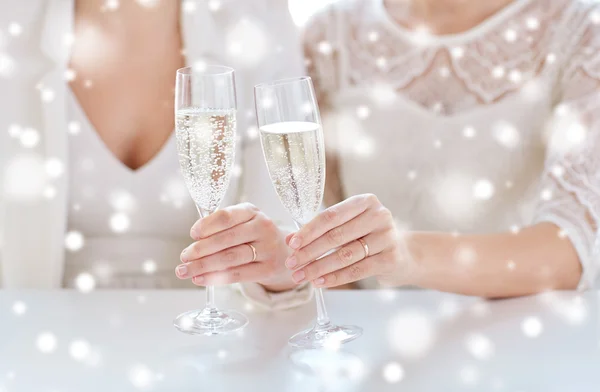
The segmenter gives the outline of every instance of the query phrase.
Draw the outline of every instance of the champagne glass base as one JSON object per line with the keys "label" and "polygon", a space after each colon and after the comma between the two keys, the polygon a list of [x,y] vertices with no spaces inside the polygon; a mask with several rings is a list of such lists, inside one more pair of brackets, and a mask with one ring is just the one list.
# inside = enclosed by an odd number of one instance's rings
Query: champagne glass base
{"label": "champagne glass base", "polygon": [[194,335],[203,335],[208,336],[229,334],[242,329],[248,324],[248,319],[243,314],[233,310],[221,310],[214,308],[204,308],[206,309],[190,311],[180,314],[174,321],[175,328],[184,333]]}
{"label": "champagne glass base", "polygon": [[296,348],[311,349],[326,348],[337,349],[340,345],[356,339],[362,335],[362,328],[355,326],[339,326],[331,324],[327,324],[325,325],[318,325],[310,329],[298,333],[289,339],[289,345]]}

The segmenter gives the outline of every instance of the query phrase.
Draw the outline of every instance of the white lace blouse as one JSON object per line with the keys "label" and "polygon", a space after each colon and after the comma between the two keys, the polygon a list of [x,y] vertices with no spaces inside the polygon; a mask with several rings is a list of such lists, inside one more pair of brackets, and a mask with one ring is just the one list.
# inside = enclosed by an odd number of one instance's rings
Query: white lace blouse
{"label": "white lace blouse", "polygon": [[329,147],[335,147],[335,160],[330,161],[329,184],[339,179],[333,201],[359,193],[375,193],[394,214],[399,224],[406,229],[453,231],[467,233],[518,230],[522,226],[547,221],[557,224],[574,245],[584,266],[580,288],[590,287],[596,279],[600,261],[594,246],[600,210],[600,89],[600,10],[597,2],[562,0],[516,0],[477,26],[463,33],[439,36],[428,34],[426,29],[408,30],[389,16],[381,0],[339,1],[319,14],[306,29],[305,40],[309,66],[317,89],[325,100],[321,105],[328,107],[325,124]]}

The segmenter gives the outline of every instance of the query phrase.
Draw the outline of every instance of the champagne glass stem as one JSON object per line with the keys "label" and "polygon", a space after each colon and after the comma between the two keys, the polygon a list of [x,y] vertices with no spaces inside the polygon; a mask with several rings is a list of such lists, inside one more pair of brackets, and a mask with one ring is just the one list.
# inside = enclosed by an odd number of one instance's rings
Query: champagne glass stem
{"label": "champagne glass stem", "polygon": [[[330,324],[330,320],[327,311],[324,299],[323,292],[322,288],[313,288],[317,307],[317,327],[326,326]],[[295,220],[295,224],[298,230],[303,226]]]}
{"label": "champagne glass stem", "polygon": [[[217,308],[216,307],[214,296],[214,286],[210,285],[206,287],[206,302],[205,309],[209,310],[213,310]],[[204,215],[202,209],[196,205],[196,206],[200,219],[204,218]]]}

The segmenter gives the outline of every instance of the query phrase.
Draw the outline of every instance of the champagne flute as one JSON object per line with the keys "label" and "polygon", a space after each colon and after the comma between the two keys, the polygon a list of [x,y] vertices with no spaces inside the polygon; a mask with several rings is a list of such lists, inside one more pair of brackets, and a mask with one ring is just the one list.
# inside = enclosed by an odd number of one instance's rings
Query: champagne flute
{"label": "champagne flute", "polygon": [[[264,156],[271,180],[283,205],[292,216],[298,228],[312,219],[317,214],[322,202],[325,183],[325,159],[324,140],[319,111],[311,79],[307,77],[282,80],[255,86],[255,100],[258,123]],[[338,326],[330,322],[325,306],[322,289],[314,289],[317,306],[317,319],[314,328],[295,334],[289,341],[290,345],[301,348],[335,347],[340,344],[353,340],[362,334],[362,329],[355,326]]]}
{"label": "champagne flute", "polygon": [[[236,96],[234,70],[223,66],[206,66],[201,68],[195,67],[188,67],[177,70],[175,105],[177,147],[181,171],[188,189],[194,201],[201,218],[213,213],[220,205],[227,189],[234,160],[236,124]],[[204,309],[185,312],[176,318],[174,324],[177,329],[187,334],[216,335],[229,333],[243,328],[248,322],[247,317],[236,311],[230,310],[222,311],[216,307],[214,299],[214,286],[206,286],[206,304]]]}

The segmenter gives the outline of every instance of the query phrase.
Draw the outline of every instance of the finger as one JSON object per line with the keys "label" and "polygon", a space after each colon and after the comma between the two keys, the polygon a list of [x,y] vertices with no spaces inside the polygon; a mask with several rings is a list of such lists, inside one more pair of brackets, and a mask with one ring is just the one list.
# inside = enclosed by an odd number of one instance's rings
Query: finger
{"label": "finger", "polygon": [[[365,249],[358,240],[355,240],[338,249],[333,253],[325,257],[308,264],[308,265],[292,274],[292,279],[297,283],[301,283],[307,281],[312,281],[327,274],[343,269],[366,258],[366,254]],[[389,239],[387,235],[382,232],[368,234],[363,239],[368,246],[369,250],[369,256],[373,256],[385,250],[388,246]]]}
{"label": "finger", "polygon": [[345,284],[350,283],[376,275],[378,270],[378,264],[385,262],[386,253],[380,253],[375,256],[369,257],[342,269],[325,275],[312,281],[313,285],[320,288],[340,286]]}
{"label": "finger", "polygon": [[289,245],[293,249],[299,249],[309,244],[316,239],[320,237],[325,233],[334,228],[343,224],[366,211],[369,206],[373,205],[377,199],[374,195],[358,195],[347,199],[340,203],[328,208],[301,228],[291,239]]}
{"label": "finger", "polygon": [[291,239],[294,235],[296,233],[292,233],[288,234],[285,238],[285,242],[287,246],[288,245],[289,247],[289,243]]}
{"label": "finger", "polygon": [[197,221],[191,229],[190,234],[193,239],[197,240],[208,237],[214,234],[228,229],[240,224],[250,221],[257,213],[259,211],[256,207],[249,203],[242,203],[219,210]]}
{"label": "finger", "polygon": [[182,251],[181,260],[183,263],[199,259],[211,255],[229,248],[256,240],[260,222],[253,220],[214,234],[209,237],[200,239]]}
{"label": "finger", "polygon": [[[223,270],[251,262],[254,256],[252,249],[247,243],[241,245],[235,246],[205,257],[177,266],[176,271],[176,275],[181,279],[188,279],[193,277],[211,272]],[[253,246],[258,247],[255,242]]]}
{"label": "finger", "polygon": [[315,260],[323,255],[330,250],[349,243],[370,233],[376,230],[380,223],[374,210],[368,210],[340,226],[334,228],[325,233],[308,245],[293,253],[286,261],[286,266],[290,269],[297,269]]}
{"label": "finger", "polygon": [[254,282],[260,280],[268,273],[269,266],[264,263],[257,262],[254,262],[235,267],[222,271],[211,272],[203,275],[195,276],[191,281],[196,285],[204,286],[207,285],[222,285],[243,282]]}

